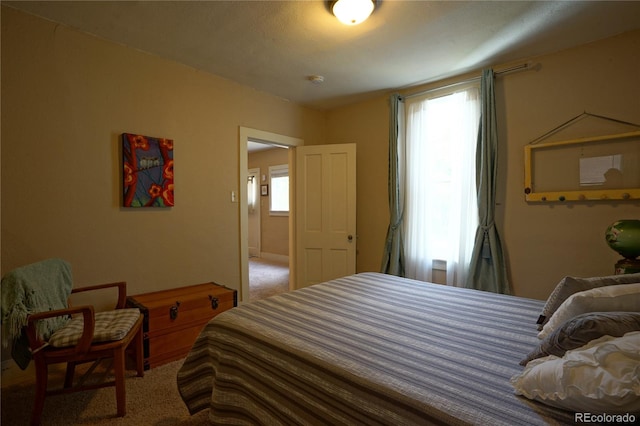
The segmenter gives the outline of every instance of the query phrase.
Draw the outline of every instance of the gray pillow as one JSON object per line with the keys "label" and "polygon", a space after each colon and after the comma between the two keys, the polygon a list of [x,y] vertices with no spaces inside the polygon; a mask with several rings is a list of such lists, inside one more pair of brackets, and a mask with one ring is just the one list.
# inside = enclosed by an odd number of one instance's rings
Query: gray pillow
{"label": "gray pillow", "polygon": [[593,289],[599,287],[622,284],[640,283],[640,272],[633,274],[627,274],[585,278],[572,277],[568,276],[563,278],[557,285],[547,300],[539,317],[537,322],[538,326],[538,330],[542,330],[543,326],[564,301],[573,294],[579,292]]}
{"label": "gray pillow", "polygon": [[550,355],[562,357],[566,351],[578,348],[585,345],[592,340],[605,336],[620,337],[631,331],[640,331],[640,312],[591,312],[576,316],[566,322],[543,340],[534,351],[528,354],[526,358],[521,361],[519,365],[526,365],[530,360]]}

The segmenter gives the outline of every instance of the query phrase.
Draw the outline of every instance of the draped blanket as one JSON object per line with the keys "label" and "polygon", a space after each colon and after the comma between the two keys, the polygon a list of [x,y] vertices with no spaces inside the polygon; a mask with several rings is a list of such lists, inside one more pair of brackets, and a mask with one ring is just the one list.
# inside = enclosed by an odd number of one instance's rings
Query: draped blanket
{"label": "draped blanket", "polygon": [[[12,356],[21,368],[26,368],[30,359],[27,340],[22,334],[22,329],[27,323],[27,316],[33,313],[66,308],[72,285],[71,267],[66,261],[59,259],[48,259],[15,269],[4,276],[0,282],[1,292],[2,341],[4,348],[13,345]],[[37,322],[37,332],[41,337],[46,338],[54,331],[65,324],[68,318],[58,317]]]}
{"label": "draped blanket", "polygon": [[515,395],[508,379],[523,369],[518,363],[537,343],[535,322],[544,302],[475,290],[442,286],[376,273],[364,273],[331,281],[241,306],[220,314],[205,326],[178,374],[177,381],[181,395],[191,413],[210,408],[210,419],[215,424],[346,424],[387,425],[438,424],[527,425],[572,424],[572,414],[550,408]]}

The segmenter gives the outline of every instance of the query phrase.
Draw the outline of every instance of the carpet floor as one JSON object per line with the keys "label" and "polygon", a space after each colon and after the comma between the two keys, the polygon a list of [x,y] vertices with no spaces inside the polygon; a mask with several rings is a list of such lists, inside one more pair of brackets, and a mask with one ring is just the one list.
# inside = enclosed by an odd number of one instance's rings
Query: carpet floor
{"label": "carpet floor", "polygon": [[287,263],[276,262],[255,257],[249,259],[249,284],[250,290],[249,295],[250,301],[260,300],[289,290],[289,267]]}
{"label": "carpet floor", "polygon": [[[45,401],[42,426],[96,425],[157,426],[198,426],[208,424],[208,410],[190,416],[179,394],[176,383],[177,372],[184,361],[180,360],[146,371],[144,378],[135,377],[135,371],[128,371],[126,381],[127,414],[123,417],[116,417],[115,387],[109,387],[90,391],[47,397]],[[6,426],[20,426],[29,424],[34,398],[34,383],[24,383],[2,388],[1,397],[1,425]],[[52,377],[61,383],[63,372],[60,372],[60,377]],[[56,386],[57,382],[50,381],[52,386]]]}

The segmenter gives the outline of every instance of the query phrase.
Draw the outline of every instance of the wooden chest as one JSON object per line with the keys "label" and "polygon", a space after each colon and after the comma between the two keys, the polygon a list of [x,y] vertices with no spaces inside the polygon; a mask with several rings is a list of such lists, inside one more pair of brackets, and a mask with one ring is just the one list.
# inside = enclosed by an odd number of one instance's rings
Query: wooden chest
{"label": "wooden chest", "polygon": [[237,291],[211,282],[196,285],[154,292],[127,297],[127,307],[136,307],[140,309],[144,316],[143,330],[144,334],[144,357],[145,369],[153,368],[186,356],[204,325],[212,318],[230,308],[237,306]]}

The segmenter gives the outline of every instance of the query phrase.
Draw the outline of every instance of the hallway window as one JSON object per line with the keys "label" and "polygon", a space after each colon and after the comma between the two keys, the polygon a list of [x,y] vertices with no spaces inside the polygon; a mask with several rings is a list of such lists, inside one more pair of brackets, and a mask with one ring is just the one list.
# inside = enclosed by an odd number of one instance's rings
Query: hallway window
{"label": "hallway window", "polygon": [[270,183],[270,214],[286,216],[289,212],[289,180],[288,167],[287,163],[282,165],[272,166],[269,167]]}
{"label": "hallway window", "polygon": [[254,212],[256,207],[257,191],[258,193],[257,184],[257,177],[251,174],[248,178],[248,185],[247,192],[248,204],[248,208],[249,212]]}

